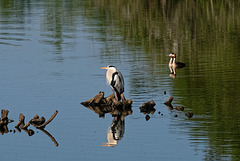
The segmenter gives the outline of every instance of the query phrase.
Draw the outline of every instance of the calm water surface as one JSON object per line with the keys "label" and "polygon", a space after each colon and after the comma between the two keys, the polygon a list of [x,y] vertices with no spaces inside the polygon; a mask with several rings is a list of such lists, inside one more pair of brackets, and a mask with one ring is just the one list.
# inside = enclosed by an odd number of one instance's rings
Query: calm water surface
{"label": "calm water surface", "polygon": [[[239,78],[240,52],[239,44],[240,36],[240,3],[235,1],[219,2],[193,2],[157,1],[144,2],[140,1],[118,2],[84,0],[80,1],[26,1],[2,0],[0,6],[0,108],[9,110],[9,118],[15,121],[8,125],[9,132],[1,134],[1,160],[127,160],[238,160],[240,156],[240,112],[239,108],[240,94],[238,89],[240,82]],[[133,100],[132,114],[121,118],[121,124],[122,136],[119,141],[115,141],[116,146],[112,147],[102,146],[111,134],[111,127],[117,119],[106,113],[104,118],[100,118],[97,114],[80,104],[96,95],[100,91],[104,91],[109,96],[112,92],[105,80],[105,71],[99,68],[109,64],[116,65],[125,77],[125,98]],[[56,146],[49,136],[32,126],[28,127],[36,132],[31,137],[24,131],[18,132],[15,128],[20,113],[24,114],[27,122],[36,114],[43,116],[47,119],[53,114],[58,109],[58,116],[45,128],[55,139],[60,145]],[[176,69],[176,76],[171,75],[168,66],[169,58],[165,55],[172,52],[177,53],[177,60],[186,63],[186,68]],[[154,99],[156,105],[154,114],[149,114],[150,120],[146,121],[145,116],[139,109],[141,104]],[[163,104],[170,95],[174,97],[173,106],[185,106],[185,111],[170,110]],[[184,115],[191,110],[195,115],[190,119]]]}

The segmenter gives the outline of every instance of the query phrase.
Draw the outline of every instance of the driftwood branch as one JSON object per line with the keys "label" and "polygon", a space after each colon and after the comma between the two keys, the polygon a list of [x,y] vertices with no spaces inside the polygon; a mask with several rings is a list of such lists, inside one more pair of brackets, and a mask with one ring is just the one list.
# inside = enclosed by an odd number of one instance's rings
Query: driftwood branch
{"label": "driftwood branch", "polygon": [[29,125],[30,127],[30,121],[28,121],[25,125],[24,120],[25,122],[25,116],[21,113],[20,112],[19,119],[19,120],[15,127],[18,128],[23,129],[27,129],[28,127]]}
{"label": "driftwood branch", "polygon": [[7,110],[1,110],[1,117],[2,119],[7,118],[9,111]]}
{"label": "driftwood branch", "polygon": [[[38,126],[34,126],[37,128],[41,129],[45,128],[45,126],[49,124],[56,116],[58,112],[57,109],[51,117],[50,117],[48,121],[44,122],[46,121],[45,120],[45,117],[44,119],[43,117],[41,121],[45,123],[44,123]],[[41,118],[40,118],[40,119],[41,119]]]}
{"label": "driftwood branch", "polygon": [[28,129],[28,128],[31,124],[37,128],[41,130],[44,130],[44,131],[43,132],[48,134],[48,136],[52,136],[47,132],[46,133],[46,129],[45,131],[44,129],[46,125],[50,123],[55,117],[57,115],[58,111],[54,111],[56,112],[51,116],[49,120],[45,122],[45,118],[43,117],[39,118],[39,116],[37,115],[34,116],[33,119],[32,119],[25,124],[24,121],[25,123],[25,117],[24,115],[20,113],[19,118],[19,120],[15,127],[19,133],[20,131],[21,133],[21,129],[25,131],[29,136],[31,136],[35,133],[34,132],[32,129]]}
{"label": "driftwood branch", "polygon": [[172,103],[173,99],[174,98],[170,96],[164,104],[168,107],[169,110],[173,110],[174,109],[171,103]]}
{"label": "driftwood branch", "polygon": [[170,96],[166,102],[163,104],[167,105],[171,105],[172,100],[173,102],[173,97]]}
{"label": "driftwood branch", "polygon": [[[19,120],[16,125],[15,127],[18,132],[20,133],[22,129],[24,131],[30,136],[34,135],[35,132],[31,129],[29,129],[27,128],[31,125],[35,125],[34,126],[39,129],[43,132],[48,136],[49,136],[56,146],[58,146],[59,145],[55,139],[50,133],[45,130],[44,131],[45,126],[49,124],[56,116],[58,112],[57,109],[54,114],[45,122],[45,118],[43,117],[39,118],[39,116],[37,115],[34,116],[33,119],[32,119],[25,124],[25,117],[21,112],[19,115]],[[0,132],[1,134],[8,133],[8,129],[7,125],[9,122],[13,122],[14,121],[7,118],[9,111],[7,110],[1,110],[0,127]]]}
{"label": "driftwood branch", "polygon": [[15,127],[19,133],[20,131],[21,133],[21,128],[23,130],[30,136],[34,135],[34,131],[32,129],[28,129],[28,128],[30,125],[30,121],[28,121],[25,125],[24,120],[25,122],[25,116],[24,115],[20,113],[19,118],[19,120]]}
{"label": "driftwood branch", "polygon": [[104,97],[104,92],[102,92],[100,91],[96,96],[84,102],[81,103],[84,105],[92,105],[99,104]]}
{"label": "driftwood branch", "polygon": [[37,115],[30,121],[31,123],[32,124],[38,126],[39,126],[45,123],[45,118],[43,117],[39,118],[39,116]]}
{"label": "driftwood branch", "polygon": [[9,125],[7,124],[14,121],[10,119],[8,119],[8,115],[9,111],[7,110],[3,110],[5,109],[1,110],[0,126],[0,127],[5,125]]}
{"label": "driftwood branch", "polygon": [[0,126],[0,132],[3,136],[4,133],[8,133],[9,131],[7,126],[9,122],[14,122],[12,120],[8,119],[8,115],[9,111],[7,110],[1,110]]}

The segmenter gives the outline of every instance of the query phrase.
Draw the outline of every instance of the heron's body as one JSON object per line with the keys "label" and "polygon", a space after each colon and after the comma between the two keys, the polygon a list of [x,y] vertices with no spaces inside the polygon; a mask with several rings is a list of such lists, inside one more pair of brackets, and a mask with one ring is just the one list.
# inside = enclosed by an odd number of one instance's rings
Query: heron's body
{"label": "heron's body", "polygon": [[111,88],[112,89],[116,100],[121,100],[121,95],[124,91],[124,80],[122,75],[120,71],[118,71],[116,67],[111,65],[110,65],[106,67],[102,67],[102,69],[107,69],[106,76],[108,82]]}

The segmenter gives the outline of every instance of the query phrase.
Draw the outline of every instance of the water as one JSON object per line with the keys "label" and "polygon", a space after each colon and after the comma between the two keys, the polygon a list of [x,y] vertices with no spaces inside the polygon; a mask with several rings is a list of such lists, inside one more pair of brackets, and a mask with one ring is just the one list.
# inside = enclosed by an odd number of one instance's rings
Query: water
{"label": "water", "polygon": [[[0,107],[9,110],[9,118],[15,121],[8,125],[9,132],[1,135],[1,160],[70,160],[120,160],[124,158],[134,160],[239,160],[239,125],[239,92],[238,87],[240,83],[238,70],[239,62],[240,15],[238,10],[240,2],[227,1],[223,3],[217,2],[176,2],[154,1],[141,3],[141,1],[127,2],[90,1],[86,0],[78,1],[25,1],[5,0],[0,2]],[[132,113],[124,117],[124,122],[119,126],[123,129],[123,136],[114,147],[101,146],[108,141],[107,137],[114,118],[108,113],[102,119],[95,113],[80,104],[96,95],[100,91],[104,91],[107,96],[112,92],[105,80],[105,71],[99,68],[113,63],[122,73],[125,79],[125,97],[133,100]],[[59,145],[55,145],[51,138],[41,131],[32,126],[28,127],[36,132],[33,136],[28,136],[23,130],[19,133],[15,128],[20,113],[24,114],[26,118],[25,122],[33,118],[35,114],[49,119],[55,110],[59,110],[57,116],[45,129],[53,136]],[[172,52],[177,53],[177,60],[186,63],[186,67],[182,69],[176,69],[176,77],[171,77],[168,66],[169,58],[165,55]],[[141,104],[154,99],[156,110],[154,114],[149,114],[151,120],[145,121],[145,115],[138,110]],[[174,97],[173,106],[185,106],[185,111],[170,110],[163,104],[170,95]],[[184,115],[188,111],[192,111],[195,115],[190,120]]]}

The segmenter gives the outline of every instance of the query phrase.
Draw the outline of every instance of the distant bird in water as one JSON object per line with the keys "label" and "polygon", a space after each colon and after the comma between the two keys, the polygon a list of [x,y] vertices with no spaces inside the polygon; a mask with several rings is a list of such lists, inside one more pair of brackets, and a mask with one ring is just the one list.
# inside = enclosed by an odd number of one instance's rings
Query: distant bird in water
{"label": "distant bird in water", "polygon": [[124,80],[122,75],[120,71],[118,71],[116,67],[112,65],[108,65],[107,67],[103,67],[100,69],[107,69],[106,76],[106,78],[112,90],[116,100],[119,101],[121,100],[121,95],[124,91]]}
{"label": "distant bird in water", "polygon": [[180,62],[176,62],[176,54],[172,53],[170,54],[169,55],[170,58],[169,67],[176,68],[181,68],[185,67],[185,63]]}

